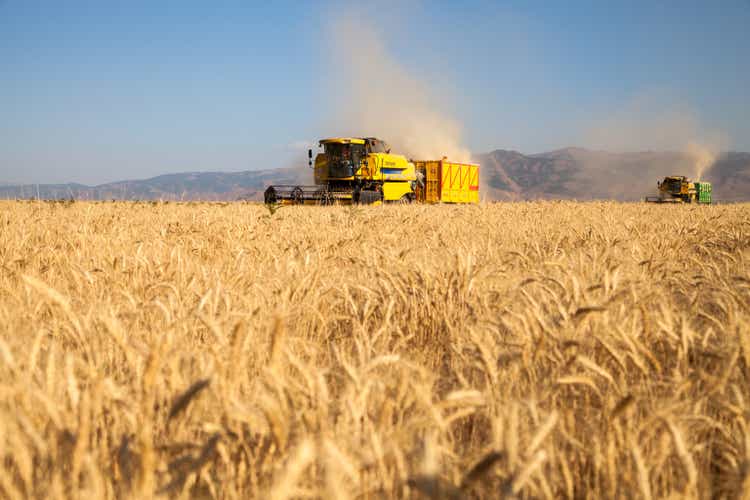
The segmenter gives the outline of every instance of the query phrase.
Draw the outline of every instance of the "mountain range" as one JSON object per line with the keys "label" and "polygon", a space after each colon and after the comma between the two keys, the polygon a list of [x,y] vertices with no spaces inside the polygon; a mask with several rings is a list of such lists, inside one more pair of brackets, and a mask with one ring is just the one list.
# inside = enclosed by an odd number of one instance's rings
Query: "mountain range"
{"label": "mountain range", "polygon": [[[552,199],[611,199],[623,201],[636,201],[648,195],[655,195],[657,181],[668,175],[682,175],[697,180],[695,159],[691,155],[678,152],[650,152],[614,153],[576,148],[567,148],[540,154],[524,155],[515,151],[498,150],[478,156],[476,160],[481,164],[483,175],[482,188],[485,198],[493,200]],[[720,155],[704,170],[701,180],[712,182],[714,198],[721,201],[750,201],[750,153],[728,152]]]}
{"label": "mountain range", "polygon": [[[497,150],[476,156],[474,160],[480,164],[482,176],[480,191],[483,200],[572,199],[584,200],[607,199],[634,201],[655,193],[657,180],[667,175],[685,175],[694,179],[696,173],[693,159],[690,155],[678,152],[651,152],[615,153],[576,148],[567,148],[544,153],[527,155],[515,151]],[[122,181],[92,186],[74,183],[64,184],[14,185],[0,184],[0,199],[26,199],[39,197],[43,199],[136,200],[235,200],[240,199],[261,200],[264,189],[270,184],[312,184],[312,173],[307,167],[235,172],[193,172],[162,175],[150,179]],[[712,182],[714,198],[722,202],[750,201],[750,152],[728,152],[720,155],[705,172],[702,180]]]}

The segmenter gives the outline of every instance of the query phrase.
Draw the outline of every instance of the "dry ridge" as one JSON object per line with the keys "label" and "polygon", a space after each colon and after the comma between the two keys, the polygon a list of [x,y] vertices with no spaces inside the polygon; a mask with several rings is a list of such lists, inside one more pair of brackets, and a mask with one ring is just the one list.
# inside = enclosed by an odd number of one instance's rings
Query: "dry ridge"
{"label": "dry ridge", "polygon": [[285,207],[274,212],[254,204],[100,203],[0,202],[0,495],[4,498],[466,498],[750,498],[750,204],[705,207],[559,202],[504,203],[475,206]]}

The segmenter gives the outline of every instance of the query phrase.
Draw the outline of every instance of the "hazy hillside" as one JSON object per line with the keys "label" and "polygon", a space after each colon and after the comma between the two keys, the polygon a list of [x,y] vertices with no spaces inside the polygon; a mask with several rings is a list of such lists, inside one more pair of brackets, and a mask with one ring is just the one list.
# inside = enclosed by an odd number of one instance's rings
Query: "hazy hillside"
{"label": "hazy hillside", "polygon": [[[566,149],[533,155],[526,155],[513,151],[497,150],[475,158],[483,167],[483,192],[487,199],[508,200],[551,198],[638,200],[647,195],[655,194],[657,180],[667,175],[686,175],[692,178],[696,174],[692,158],[683,153],[667,152],[612,153],[575,148]],[[717,200],[728,201],[750,200],[750,153],[724,153],[704,175],[702,179],[714,183],[714,195]]]}
{"label": "hazy hillside", "polygon": [[713,188],[716,193],[717,198],[726,201],[747,201],[750,197],[750,153],[738,152],[732,152],[722,156],[707,174],[706,179],[716,184]]}
{"label": "hazy hillside", "polygon": [[309,182],[305,177],[307,171],[285,168],[230,173],[218,172],[201,172],[169,174],[143,180],[133,180],[109,183],[96,186],[87,186],[79,184],[48,184],[16,186],[0,185],[0,198],[34,198],[38,196],[44,199],[78,199],[107,200],[111,199],[126,200],[162,199],[167,200],[234,200],[243,198],[260,199],[266,186],[276,183],[291,183],[295,184]]}
{"label": "hazy hillside", "polygon": [[[567,148],[542,154],[526,155],[515,151],[499,150],[477,156],[475,160],[482,165],[482,198],[486,200],[561,199],[595,199],[638,200],[655,193],[656,181],[666,175],[681,175],[694,176],[694,166],[690,157],[682,153],[668,152],[613,153],[574,148]],[[183,173],[164,175],[144,180],[125,181],[93,186],[74,184],[31,185],[17,186],[0,184],[0,198],[34,198],[55,199],[68,198],[102,200],[115,199],[213,200],[262,199],[262,192],[269,184],[312,184],[312,173],[308,168],[291,169],[287,168],[233,173],[211,172]],[[703,177],[714,184],[714,198],[721,201],[750,201],[750,153],[730,152],[722,155]]]}

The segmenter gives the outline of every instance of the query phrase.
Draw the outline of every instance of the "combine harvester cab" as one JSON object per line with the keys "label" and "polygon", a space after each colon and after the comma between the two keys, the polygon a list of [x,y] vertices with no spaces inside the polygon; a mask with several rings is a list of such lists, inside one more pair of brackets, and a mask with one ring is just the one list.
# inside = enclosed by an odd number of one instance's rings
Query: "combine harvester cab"
{"label": "combine harvester cab", "polygon": [[391,153],[388,145],[379,139],[369,138],[333,138],[321,140],[318,145],[323,148],[323,152],[316,155],[313,165],[312,150],[308,151],[309,165],[313,168],[315,185],[275,185],[267,188],[264,197],[266,203],[303,204],[365,204],[427,202],[464,203],[479,203],[479,166],[474,164],[450,162],[445,158],[435,161],[409,161],[405,156]]}

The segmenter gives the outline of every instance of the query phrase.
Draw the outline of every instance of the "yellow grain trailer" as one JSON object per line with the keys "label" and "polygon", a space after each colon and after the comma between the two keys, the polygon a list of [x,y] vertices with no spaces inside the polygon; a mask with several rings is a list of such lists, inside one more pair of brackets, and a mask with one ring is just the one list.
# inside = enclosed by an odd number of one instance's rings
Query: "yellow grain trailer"
{"label": "yellow grain trailer", "polygon": [[418,186],[416,193],[417,201],[432,203],[479,203],[479,164],[455,162],[444,159],[440,160],[413,161],[416,171],[422,177],[424,186]]}

